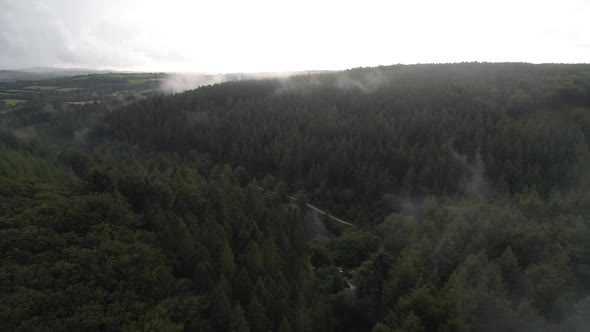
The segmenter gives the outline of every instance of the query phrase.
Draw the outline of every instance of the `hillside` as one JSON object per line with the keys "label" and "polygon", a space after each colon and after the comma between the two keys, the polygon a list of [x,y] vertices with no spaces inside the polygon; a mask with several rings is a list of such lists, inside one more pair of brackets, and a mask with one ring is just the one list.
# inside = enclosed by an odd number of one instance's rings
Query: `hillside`
{"label": "hillside", "polygon": [[[375,215],[381,217],[390,210],[372,213],[385,195],[416,197],[429,195],[448,196],[499,194],[516,194],[534,186],[540,194],[547,195],[554,189],[562,191],[578,181],[573,170],[586,153],[589,133],[588,92],[590,85],[590,66],[574,66],[513,64],[458,64],[454,65],[425,65],[356,69],[340,73],[296,76],[287,79],[232,82],[204,88],[174,96],[155,96],[108,115],[107,122],[113,134],[124,141],[150,149],[181,152],[193,150],[207,153],[217,161],[244,166],[261,180],[268,173],[288,183],[293,190],[304,189],[342,213],[368,221]],[[470,180],[479,181],[487,188],[480,188]]]}
{"label": "hillside", "polygon": [[12,70],[0,70],[0,82],[26,81],[47,79],[63,77],[69,77],[81,75],[97,74],[105,71],[86,69],[67,69],[48,67],[31,67],[33,68],[28,68]]}
{"label": "hillside", "polygon": [[[2,240],[0,320],[1,329],[251,331],[584,331],[590,319],[590,65],[535,65],[523,63],[463,63],[427,65],[399,65],[223,82],[176,94],[151,93],[124,103],[112,104],[108,93],[97,94],[98,102],[47,111],[32,104],[5,114],[5,129],[21,133],[24,127],[35,133],[27,144],[7,133],[0,140],[0,231]],[[58,90],[38,91],[40,105],[50,100],[58,101]],[[96,89],[90,75],[82,91]]]}

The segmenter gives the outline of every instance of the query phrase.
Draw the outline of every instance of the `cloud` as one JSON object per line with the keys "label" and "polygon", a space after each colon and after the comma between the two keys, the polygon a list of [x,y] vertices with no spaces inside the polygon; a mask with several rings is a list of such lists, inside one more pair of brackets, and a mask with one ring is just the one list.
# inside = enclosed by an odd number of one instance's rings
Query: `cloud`
{"label": "cloud", "polygon": [[4,66],[13,68],[34,65],[57,65],[61,64],[82,65],[90,64],[97,65],[109,64],[125,66],[131,64],[131,60],[121,61],[116,52],[112,52],[112,47],[95,36],[88,35],[87,30],[75,20],[70,19],[76,14],[58,6],[50,1],[17,1],[1,0],[0,5],[2,9],[0,16],[0,60]]}
{"label": "cloud", "polygon": [[468,172],[468,180],[463,182],[463,186],[466,193],[472,195],[482,198],[484,198],[490,193],[490,185],[489,185],[485,175],[485,165],[479,149],[476,153],[473,162],[468,162],[468,156],[460,154],[453,149],[451,145],[449,145],[449,149],[454,159],[461,164],[464,169]]}
{"label": "cloud", "polygon": [[[169,74],[161,81],[160,88],[163,92],[170,93],[180,92],[197,88],[203,86],[216,84],[231,81],[270,79],[278,79],[282,87],[287,87],[291,78],[304,77],[313,77],[312,72],[261,72],[259,73],[240,73],[218,74],[186,73],[173,73]],[[309,87],[309,83],[302,82],[304,84]]]}
{"label": "cloud", "polygon": [[230,79],[227,75],[213,74],[201,74],[179,73],[175,73],[169,75],[161,81],[160,89],[167,93],[174,93],[199,88],[197,87],[230,81]]}
{"label": "cloud", "polygon": [[481,61],[576,62],[588,61],[590,54],[587,47],[577,47],[589,43],[586,31],[590,31],[590,4],[583,0],[564,0],[557,5],[548,0],[477,2],[463,0],[402,2],[374,0],[362,5],[355,1],[317,1],[307,0],[279,2],[268,0],[239,1],[235,0],[208,1],[162,0],[0,0],[0,66],[7,68],[38,66],[82,67],[139,70],[210,72],[240,72],[326,70],[399,63]]}
{"label": "cloud", "polygon": [[35,0],[14,1],[8,0],[0,0],[0,62],[4,68],[15,68],[33,66],[87,67],[124,69],[151,63],[182,62],[188,60],[179,51],[162,48],[156,40],[148,38],[151,34],[135,21],[127,21],[116,17],[112,20],[108,12],[119,10],[125,12],[132,11],[131,1],[125,5],[113,6],[116,2],[109,0],[99,2],[81,1],[49,0],[45,1]]}

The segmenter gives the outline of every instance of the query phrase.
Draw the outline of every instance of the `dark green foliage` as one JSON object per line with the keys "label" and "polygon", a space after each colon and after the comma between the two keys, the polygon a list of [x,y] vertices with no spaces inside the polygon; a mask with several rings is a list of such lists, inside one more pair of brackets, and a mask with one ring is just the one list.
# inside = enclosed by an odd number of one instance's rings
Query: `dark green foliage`
{"label": "dark green foliage", "polygon": [[[203,178],[179,162],[128,153],[126,157],[116,157],[103,150],[98,155],[75,157],[90,164],[93,172],[77,171],[82,178],[70,177],[72,183],[51,183],[51,174],[68,174],[41,157],[35,157],[47,165],[44,172],[22,173],[31,180],[1,176],[0,205],[0,249],[2,253],[0,287],[4,296],[0,300],[1,329],[89,330],[96,329],[183,330],[245,331],[278,327],[290,311],[294,310],[296,297],[303,292],[315,294],[314,287],[300,271],[306,270],[303,245],[290,242],[288,230],[301,225],[301,214],[283,206],[266,204],[260,192],[243,186],[212,171],[211,177]],[[12,163],[22,159],[24,152],[6,148],[3,160]],[[234,230],[243,231],[250,244],[244,245]],[[247,314],[236,301],[252,305],[252,314]],[[249,329],[247,317],[251,317],[255,324]],[[280,286],[269,275],[276,275],[281,281]],[[245,204],[258,206],[257,210],[249,210]],[[246,253],[236,259],[234,251]],[[312,305],[314,298],[303,297]],[[34,178],[45,173],[47,178]],[[251,295],[252,283],[257,284]],[[273,309],[282,310],[275,315]]]}
{"label": "dark green foliage", "polygon": [[312,265],[317,267],[322,266],[326,266],[333,265],[334,261],[331,253],[322,242],[312,242],[308,247],[310,257],[310,261]]}
{"label": "dark green foliage", "polygon": [[[270,173],[286,183],[291,193],[304,188],[312,201],[321,202],[339,215],[361,223],[378,220],[388,212],[400,211],[406,204],[402,197],[430,194],[455,196],[459,194],[482,195],[493,192],[514,194],[534,187],[542,197],[555,188],[568,188],[579,174],[575,166],[590,141],[585,135],[590,129],[583,107],[588,106],[589,67],[585,65],[472,64],[397,66],[357,69],[339,73],[295,77],[284,81],[272,80],[234,82],[203,88],[171,97],[155,97],[130,106],[123,111],[111,113],[107,119],[115,136],[123,140],[149,148],[167,151],[185,151],[193,149],[210,154],[213,159],[245,167],[251,175],[261,179]],[[280,185],[278,192],[283,194],[285,186]]]}
{"label": "dark green foliage", "polygon": [[210,324],[215,331],[227,331],[229,328],[229,324],[232,314],[232,309],[230,303],[231,295],[229,286],[227,280],[222,275],[215,289],[211,295],[210,316]]}
{"label": "dark green foliage", "polygon": [[249,332],[250,330],[248,325],[248,321],[246,320],[245,313],[239,303],[236,303],[233,309],[229,324],[229,331],[236,332]]}
{"label": "dark green foliage", "polygon": [[362,262],[368,258],[370,254],[376,251],[380,245],[380,238],[369,233],[354,231],[348,232],[339,237],[332,245],[332,250],[335,262],[339,265],[350,267],[358,266]]}
{"label": "dark green foliage", "polygon": [[253,332],[262,332],[270,330],[270,323],[265,310],[261,303],[259,301],[257,297],[253,297],[248,307],[247,315],[249,324]]}
{"label": "dark green foliage", "polygon": [[[99,104],[84,106],[88,114],[48,109],[33,103],[7,118],[8,125],[31,125],[56,141],[51,144],[25,144],[9,134],[0,136],[0,330],[22,330],[295,331],[542,331],[582,330],[588,320],[590,285],[590,67],[586,65],[466,64],[377,67],[273,80],[229,82],[174,95],[156,95],[111,111]],[[320,240],[308,242],[315,234],[307,213],[308,202],[357,225],[347,227],[325,216],[313,223],[325,227]],[[95,146],[65,148],[60,144],[91,123]]]}

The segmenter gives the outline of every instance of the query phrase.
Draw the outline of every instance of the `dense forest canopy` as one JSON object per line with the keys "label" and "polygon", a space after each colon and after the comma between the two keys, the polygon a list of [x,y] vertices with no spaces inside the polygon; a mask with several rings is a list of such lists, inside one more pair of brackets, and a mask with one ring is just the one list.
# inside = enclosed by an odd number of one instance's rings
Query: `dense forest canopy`
{"label": "dense forest canopy", "polygon": [[[121,104],[95,103],[51,112],[33,105],[11,113],[4,121],[12,130],[33,129],[38,137],[27,144],[9,134],[0,136],[0,225],[2,258],[0,268],[0,329],[38,330],[346,331],[582,331],[590,324],[590,65],[538,65],[514,63],[465,63],[358,68],[341,72],[309,74],[283,78],[227,82],[172,95],[154,95]],[[343,225],[306,207],[307,202],[356,225]]]}
{"label": "dense forest canopy", "polygon": [[546,197],[552,190],[566,191],[579,179],[578,162],[586,158],[590,121],[586,108],[590,102],[590,68],[585,66],[509,64],[455,64],[382,67],[352,70],[340,73],[299,76],[285,80],[242,81],[207,87],[177,95],[150,98],[106,117],[114,136],[124,141],[160,151],[197,151],[207,153],[216,161],[244,166],[260,180],[268,173],[288,183],[293,190],[304,189],[340,213],[359,219],[375,216],[381,218],[388,210],[374,213],[376,206],[389,196],[459,195],[466,194],[512,194],[531,189]]}

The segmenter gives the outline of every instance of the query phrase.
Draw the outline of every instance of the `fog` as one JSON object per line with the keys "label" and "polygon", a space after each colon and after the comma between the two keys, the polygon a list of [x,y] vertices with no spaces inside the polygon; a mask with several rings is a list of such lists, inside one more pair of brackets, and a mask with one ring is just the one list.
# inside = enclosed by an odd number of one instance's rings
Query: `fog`
{"label": "fog", "polygon": [[230,80],[229,76],[218,74],[202,74],[180,73],[174,73],[169,75],[161,81],[160,89],[167,93],[174,93],[194,89],[203,86],[224,82]]}
{"label": "fog", "polygon": [[161,81],[160,88],[163,92],[170,93],[175,93],[198,88],[204,86],[216,84],[231,81],[269,79],[278,79],[282,82],[289,82],[292,76],[307,75],[312,72],[271,72],[249,73],[210,74],[204,73],[173,73],[169,74]]}
{"label": "fog", "polygon": [[481,153],[477,151],[472,161],[468,161],[468,156],[457,153],[455,150],[451,149],[451,153],[454,159],[459,162],[466,172],[465,180],[463,182],[463,188],[466,193],[483,198],[489,194],[490,187],[486,178],[485,177],[485,165],[482,158]]}
{"label": "fog", "polygon": [[305,219],[307,223],[306,225],[309,229],[313,240],[327,240],[334,239],[336,236],[328,230],[324,223],[321,219],[324,215],[321,215],[317,212],[311,209],[307,209],[307,211],[305,214]]}

